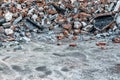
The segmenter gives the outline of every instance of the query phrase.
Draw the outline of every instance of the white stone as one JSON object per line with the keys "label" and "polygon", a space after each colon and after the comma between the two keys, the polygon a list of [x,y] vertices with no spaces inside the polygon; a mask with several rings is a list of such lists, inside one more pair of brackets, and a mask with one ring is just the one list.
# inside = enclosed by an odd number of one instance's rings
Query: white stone
{"label": "white stone", "polygon": [[82,25],[79,21],[75,21],[74,24],[74,28],[78,28],[77,29],[81,27]]}
{"label": "white stone", "polygon": [[5,34],[8,35],[13,34],[14,33],[12,29],[5,29]]}
{"label": "white stone", "polygon": [[17,4],[17,9],[22,10],[22,8],[20,4]]}
{"label": "white stone", "polygon": [[30,9],[28,12],[28,16],[30,13],[31,15],[34,10],[34,8]]}
{"label": "white stone", "polygon": [[35,22],[38,17],[35,13],[32,17],[32,18]]}
{"label": "white stone", "polygon": [[7,21],[11,21],[12,19],[13,14],[12,13],[8,11],[5,15],[6,22]]}
{"label": "white stone", "polygon": [[45,9],[42,7],[40,7],[39,10],[42,11]]}
{"label": "white stone", "polygon": [[85,22],[81,22],[84,27],[88,24]]}

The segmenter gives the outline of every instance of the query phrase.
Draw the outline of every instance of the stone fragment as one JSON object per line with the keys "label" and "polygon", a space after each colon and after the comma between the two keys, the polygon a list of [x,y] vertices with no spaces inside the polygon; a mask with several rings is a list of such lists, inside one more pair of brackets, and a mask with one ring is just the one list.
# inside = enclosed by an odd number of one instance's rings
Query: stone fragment
{"label": "stone fragment", "polygon": [[78,22],[80,21],[75,21],[74,24],[74,28],[76,29],[80,29],[82,27],[82,23]]}
{"label": "stone fragment", "polygon": [[72,38],[73,40],[77,40],[79,38],[77,36],[73,36]]}
{"label": "stone fragment", "polygon": [[[35,39],[39,39],[41,41],[48,41],[46,42],[53,41],[57,41],[56,38],[59,40],[65,39],[67,38],[68,39],[77,40],[78,37],[76,36],[81,36],[81,34],[84,35],[82,34],[96,35],[97,38],[107,37],[112,35],[113,37],[114,35],[116,30],[120,29],[120,16],[119,18],[120,1],[114,0],[116,1],[108,0],[91,0],[93,1],[87,0],[40,0],[20,0],[16,1],[12,0],[13,1],[9,0],[11,2],[8,2],[0,3],[0,34],[1,32],[0,39],[2,41],[9,41],[9,42],[14,40],[20,42],[27,42],[31,41],[31,38]],[[96,45],[104,45],[100,43]],[[85,40],[89,40],[86,38],[85,36]],[[109,35],[107,34],[106,36],[106,33],[109,33]],[[74,45],[76,44],[72,45],[70,46],[76,46]],[[32,34],[34,34],[34,38],[33,36]],[[60,44],[59,42],[58,45]]]}
{"label": "stone fragment", "polygon": [[35,22],[36,21],[38,17],[35,13],[33,16],[32,14],[32,18]]}
{"label": "stone fragment", "polygon": [[108,44],[105,42],[97,42],[96,45],[99,46],[106,46]]}
{"label": "stone fragment", "polygon": [[72,43],[68,45],[71,47],[76,47],[77,45],[78,44]]}
{"label": "stone fragment", "polygon": [[120,29],[120,13],[116,15],[116,21],[118,29]]}
{"label": "stone fragment", "polygon": [[115,39],[114,37],[112,41],[115,43],[120,43],[120,38],[119,37],[115,37]]}
{"label": "stone fragment", "polygon": [[68,30],[72,28],[72,25],[70,24],[66,24],[62,26],[64,27],[63,28]]}
{"label": "stone fragment", "polygon": [[[41,25],[34,21],[28,18],[27,21],[35,27],[36,27],[41,30],[45,29],[41,26]],[[29,27],[30,27],[30,26],[29,25]]]}
{"label": "stone fragment", "polygon": [[103,15],[97,16],[94,20],[94,26],[97,30],[101,31],[106,29],[107,27],[108,29],[108,25],[112,24],[114,20],[114,18],[112,16],[112,15],[107,14],[109,15],[104,14]]}
{"label": "stone fragment", "polygon": [[15,25],[21,21],[22,20],[22,16],[21,16],[16,19],[15,20],[13,23],[13,25]]}
{"label": "stone fragment", "polygon": [[8,11],[7,13],[6,11],[5,17],[6,21],[11,21],[12,19],[13,14],[12,13]]}
{"label": "stone fragment", "polygon": [[108,11],[112,11],[115,4],[115,3],[112,2],[109,7],[108,10]]}
{"label": "stone fragment", "polygon": [[5,33],[6,35],[10,35],[14,33],[15,32],[11,29],[5,29]]}
{"label": "stone fragment", "polygon": [[6,22],[4,18],[2,17],[0,17],[0,26],[1,26]]}
{"label": "stone fragment", "polygon": [[59,34],[57,37],[58,40],[62,40],[64,37],[64,35],[63,34]]}
{"label": "stone fragment", "polygon": [[114,11],[119,11],[120,7],[120,1],[118,1],[114,9]]}
{"label": "stone fragment", "polygon": [[56,10],[58,13],[65,14],[65,12],[66,10],[57,6],[58,5],[52,4],[51,4]]}

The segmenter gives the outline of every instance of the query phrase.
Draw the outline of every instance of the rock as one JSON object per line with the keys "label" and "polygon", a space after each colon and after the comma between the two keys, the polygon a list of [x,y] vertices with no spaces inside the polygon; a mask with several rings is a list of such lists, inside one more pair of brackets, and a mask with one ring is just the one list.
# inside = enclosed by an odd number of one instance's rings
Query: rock
{"label": "rock", "polygon": [[11,23],[9,22],[5,23],[2,24],[4,28],[10,28]]}
{"label": "rock", "polygon": [[22,10],[22,8],[20,4],[17,4],[17,9]]}
{"label": "rock", "polygon": [[80,21],[75,21],[74,24],[74,28],[77,29],[82,27],[82,23],[78,22]]}
{"label": "rock", "polygon": [[77,40],[79,38],[77,36],[73,36],[72,38],[73,40]]}
{"label": "rock", "polygon": [[66,24],[62,26],[64,27],[62,28],[69,30],[71,29],[72,25],[70,24]]}
{"label": "rock", "polygon": [[81,30],[80,32],[80,29],[74,29],[73,34],[76,35],[80,34]]}
{"label": "rock", "polygon": [[66,10],[57,6],[58,5],[52,4],[51,4],[56,10],[57,12],[63,14],[64,15]]}
{"label": "rock", "polygon": [[6,11],[5,17],[6,21],[11,21],[12,19],[13,14],[12,13],[8,11],[7,13]]}
{"label": "rock", "polygon": [[116,17],[116,21],[118,29],[120,29],[120,12]]}
{"label": "rock", "polygon": [[15,25],[21,21],[22,20],[22,16],[21,16],[16,19],[15,20],[13,23],[13,25]]}
{"label": "rock", "polygon": [[35,22],[38,17],[36,14],[35,14],[33,16],[32,14],[32,18]]}
{"label": "rock", "polygon": [[96,37],[99,38],[101,37],[101,34],[97,34]]}
{"label": "rock", "polygon": [[120,43],[120,38],[118,37],[116,37],[111,40],[115,43]]}
{"label": "rock", "polygon": [[115,3],[112,2],[109,7],[108,10],[108,11],[112,11],[115,4]]}
{"label": "rock", "polygon": [[1,26],[6,22],[4,18],[2,17],[0,17],[0,26]]}
{"label": "rock", "polygon": [[5,29],[5,33],[6,35],[10,35],[14,33],[15,32],[11,29]]}
{"label": "rock", "polygon": [[27,43],[31,41],[31,39],[27,37],[23,37],[22,36],[21,41]]}
{"label": "rock", "polygon": [[108,44],[105,42],[97,42],[96,45],[99,46],[106,46]]}
{"label": "rock", "polygon": [[62,40],[64,37],[64,35],[63,34],[59,34],[57,37],[58,40]]}
{"label": "rock", "polygon": [[91,32],[93,29],[94,28],[93,25],[87,25],[87,26],[82,29],[86,31],[88,32]]}
{"label": "rock", "polygon": [[68,45],[71,47],[76,47],[77,45],[78,44],[72,43]]}
{"label": "rock", "polygon": [[81,22],[83,27],[87,26],[87,23],[82,21],[83,22]]}
{"label": "rock", "polygon": [[120,1],[118,1],[114,9],[114,11],[119,11],[120,5]]}
{"label": "rock", "polygon": [[[26,21],[28,22],[36,28],[40,29],[41,30],[45,29],[42,27],[44,26],[42,26],[36,22],[32,20],[29,18],[28,17]],[[30,26],[29,25],[29,27],[30,27]]]}
{"label": "rock", "polygon": [[[102,14],[98,16],[94,19],[94,26],[97,30],[102,31],[106,30],[106,29],[112,25],[114,22],[114,17],[113,19],[112,15],[106,14]],[[110,25],[110,26],[109,26],[109,25]]]}
{"label": "rock", "polygon": [[63,33],[65,37],[68,37],[69,36],[69,32],[66,30],[64,30]]}
{"label": "rock", "polygon": [[[45,41],[50,42],[50,41],[54,42],[57,41],[55,37],[56,36],[58,40],[66,39],[66,38],[74,40],[78,40],[77,39],[76,35],[84,34],[88,34],[88,33],[97,35],[99,33],[103,35],[103,37],[108,37],[108,36],[103,34],[104,32],[107,33],[107,31],[112,32],[109,35],[109,36],[114,34],[111,34],[115,32],[112,31],[116,31],[119,27],[119,13],[117,13],[119,10],[119,1],[104,1],[106,0],[98,1],[92,1],[82,0],[78,1],[76,0],[72,1],[68,0],[63,0],[59,1],[59,0],[52,2],[54,1],[44,0],[36,1],[30,0],[32,1],[28,1],[18,0],[20,1],[4,3],[0,5],[0,16],[3,18],[0,18],[0,26],[4,28],[2,29],[1,27],[1,32],[5,32],[5,38],[1,37],[0,37],[2,41],[9,41],[9,42],[14,40],[20,42],[28,42],[34,39],[36,40],[37,39],[41,41]],[[113,18],[115,14],[118,14],[116,18],[115,19],[118,26],[118,28],[117,28]],[[34,37],[30,34],[32,33],[36,34]],[[36,36],[41,35],[38,37]],[[114,11],[116,12],[112,12],[112,11]],[[58,45],[60,45],[59,42]],[[53,32],[52,34],[50,33]],[[32,39],[29,38],[34,38]]]}

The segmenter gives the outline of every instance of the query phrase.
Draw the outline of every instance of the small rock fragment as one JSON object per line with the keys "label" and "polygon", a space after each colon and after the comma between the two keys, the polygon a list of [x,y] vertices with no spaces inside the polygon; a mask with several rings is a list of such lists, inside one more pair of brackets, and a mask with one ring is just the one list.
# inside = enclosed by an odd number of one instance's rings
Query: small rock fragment
{"label": "small rock fragment", "polygon": [[76,47],[77,45],[78,44],[72,43],[68,45],[71,47]]}
{"label": "small rock fragment", "polygon": [[113,41],[115,43],[120,43],[120,38],[119,37],[113,38],[112,42]]}
{"label": "small rock fragment", "polygon": [[11,21],[12,19],[13,14],[12,13],[8,11],[5,15],[6,22],[7,21]]}
{"label": "small rock fragment", "polygon": [[96,45],[99,46],[106,46],[108,44],[105,42],[97,42]]}
{"label": "small rock fragment", "polygon": [[6,35],[10,35],[14,33],[15,32],[11,29],[5,29],[5,33]]}

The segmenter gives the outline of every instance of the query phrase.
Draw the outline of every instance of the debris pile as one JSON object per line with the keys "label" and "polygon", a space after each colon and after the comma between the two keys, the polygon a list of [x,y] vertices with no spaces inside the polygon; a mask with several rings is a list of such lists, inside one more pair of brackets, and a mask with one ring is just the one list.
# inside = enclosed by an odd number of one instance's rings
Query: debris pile
{"label": "debris pile", "polygon": [[[0,42],[6,42],[17,41],[18,43],[21,42],[26,42],[30,41],[35,38],[39,40],[43,40],[44,42],[47,38],[47,41],[52,40],[52,41],[56,40],[62,40],[66,38],[74,40],[77,40],[80,35],[82,34],[86,34],[88,33],[93,34],[96,36],[100,35],[98,36],[105,35],[105,34],[102,33],[106,33],[106,35],[109,35],[116,33],[120,28],[120,12],[119,14],[120,8],[120,1],[118,0],[55,0],[51,1],[43,0],[29,0],[31,1],[25,0],[27,1],[21,0],[15,0],[17,1],[0,2]],[[120,42],[119,38],[115,38],[113,41],[118,43]],[[71,44],[70,46],[77,46],[72,44]]]}

